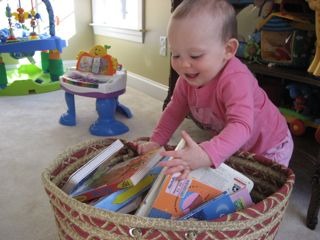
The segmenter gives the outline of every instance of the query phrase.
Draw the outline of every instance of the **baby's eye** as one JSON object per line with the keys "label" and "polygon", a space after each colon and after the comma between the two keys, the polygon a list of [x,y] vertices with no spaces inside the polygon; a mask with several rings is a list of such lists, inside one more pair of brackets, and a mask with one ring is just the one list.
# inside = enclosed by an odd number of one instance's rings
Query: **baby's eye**
{"label": "baby's eye", "polygon": [[172,55],[172,58],[175,59],[179,58],[179,55]]}
{"label": "baby's eye", "polygon": [[201,57],[203,55],[194,55],[189,57],[193,58],[191,59],[197,59]]}

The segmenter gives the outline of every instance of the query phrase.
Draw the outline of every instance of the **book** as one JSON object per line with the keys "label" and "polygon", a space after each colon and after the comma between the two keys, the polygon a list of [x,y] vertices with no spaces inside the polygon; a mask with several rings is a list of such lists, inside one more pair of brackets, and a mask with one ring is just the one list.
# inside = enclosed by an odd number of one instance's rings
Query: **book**
{"label": "book", "polygon": [[108,169],[104,172],[100,171],[98,174],[94,175],[86,181],[75,191],[70,195],[81,202],[87,202],[102,196],[110,195],[112,193],[121,189],[127,188],[135,185],[146,176],[151,169],[160,161],[165,158],[159,154],[163,151],[163,148],[159,148],[157,149],[135,157],[125,161],[117,164]]}
{"label": "book", "polygon": [[[137,210],[135,214],[135,215],[140,216],[148,216],[151,209],[152,204],[154,201],[156,197],[158,192],[162,185],[165,178],[165,176],[164,171],[168,168],[164,167],[159,174],[156,179],[151,188],[148,192],[140,206]],[[185,145],[185,143],[184,139],[181,139],[175,149],[176,150],[182,149]],[[168,160],[168,161],[172,159],[173,158],[166,158],[162,161]]]}
{"label": "book", "polygon": [[226,192],[225,192],[220,195],[202,204],[198,207],[188,213],[180,218],[180,220],[184,220],[192,218],[195,219],[200,220],[204,220],[208,221],[213,220],[227,214],[232,213],[236,211],[236,208],[228,193]]}
{"label": "book", "polygon": [[145,176],[138,184],[132,187],[131,187],[117,191],[107,196],[101,198],[89,204],[91,205],[98,208],[117,212],[121,210],[123,214],[125,210],[126,211],[130,212],[134,210],[136,210],[132,207],[136,205],[136,199],[140,198],[140,203],[142,199],[141,198],[144,193],[149,189],[152,183],[156,177],[156,175],[148,174],[150,175]]}
{"label": "book", "polygon": [[250,192],[254,185],[253,181],[249,178],[243,174],[229,166],[223,163],[217,168],[212,168],[208,167],[196,169],[190,172],[190,176],[195,178],[212,186],[224,192],[225,191],[230,194],[235,192],[242,188],[246,188]]}
{"label": "book", "polygon": [[[190,176],[191,177],[195,178],[201,182],[210,185],[215,188],[223,192],[225,191],[230,194],[235,192],[242,188],[246,188],[250,192],[252,189],[254,184],[253,181],[241,173],[232,168],[225,164],[221,164],[219,168],[215,169],[211,168],[202,168],[191,171]],[[136,212],[135,215],[140,216],[149,216],[152,206],[158,194],[159,190],[162,186],[166,177],[164,174],[165,168],[161,171],[155,182],[147,194],[141,205]],[[185,143],[183,139],[181,139],[175,150],[181,149],[184,147]]]}
{"label": "book", "polygon": [[225,192],[217,197],[210,200],[202,204],[198,207],[188,213],[180,218],[180,220],[184,220],[192,218],[199,220],[204,220],[208,221],[213,220],[222,216],[228,214],[241,210],[250,206],[253,204],[252,200],[247,188],[242,188],[231,194]]}
{"label": "book", "polygon": [[123,148],[124,144],[118,139],[111,144],[94,157],[81,167],[72,174],[70,176],[62,188],[63,191],[69,194],[70,193],[82,182],[86,179],[102,164],[109,160],[113,156],[122,148]]}
{"label": "book", "polygon": [[152,205],[150,212],[148,216],[151,217],[157,218],[176,219],[184,215],[197,207],[202,204],[222,194],[223,192],[194,178],[189,178],[181,180],[177,180],[176,177],[168,175],[165,179]]}
{"label": "book", "polygon": [[143,196],[138,196],[138,197],[134,199],[130,202],[121,208],[116,212],[120,213],[129,214],[136,210],[140,205],[142,201]]}
{"label": "book", "polygon": [[237,211],[250,207],[253,203],[252,199],[249,192],[247,188],[242,188],[237,191],[231,194],[230,193],[230,197]]}

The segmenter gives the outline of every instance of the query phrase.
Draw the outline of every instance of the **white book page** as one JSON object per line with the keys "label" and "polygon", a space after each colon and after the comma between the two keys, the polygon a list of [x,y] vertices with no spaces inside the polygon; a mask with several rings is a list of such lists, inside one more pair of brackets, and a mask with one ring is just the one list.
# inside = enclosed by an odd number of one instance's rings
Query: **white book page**
{"label": "white book page", "polygon": [[74,187],[78,184],[86,177],[93,172],[93,171],[117,152],[125,145],[118,139],[97,155],[90,160],[71,175],[65,184],[61,189],[67,193],[70,193]]}
{"label": "white book page", "polygon": [[191,171],[189,176],[195,178],[204,183],[212,186],[222,191],[226,191],[230,194],[236,191],[240,188],[246,187],[250,193],[253,187],[253,181],[241,173],[223,163],[216,169],[212,168],[202,168]]}

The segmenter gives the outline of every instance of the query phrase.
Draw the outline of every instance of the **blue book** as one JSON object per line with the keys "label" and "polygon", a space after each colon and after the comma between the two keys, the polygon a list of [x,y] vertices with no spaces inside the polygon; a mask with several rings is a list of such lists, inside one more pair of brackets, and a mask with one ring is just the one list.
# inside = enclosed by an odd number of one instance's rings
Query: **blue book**
{"label": "blue book", "polygon": [[180,218],[180,220],[184,220],[192,218],[199,220],[204,220],[209,221],[220,217],[227,214],[232,213],[236,211],[236,209],[233,202],[230,197],[225,191],[224,193],[223,193],[217,197],[206,202],[201,205]]}

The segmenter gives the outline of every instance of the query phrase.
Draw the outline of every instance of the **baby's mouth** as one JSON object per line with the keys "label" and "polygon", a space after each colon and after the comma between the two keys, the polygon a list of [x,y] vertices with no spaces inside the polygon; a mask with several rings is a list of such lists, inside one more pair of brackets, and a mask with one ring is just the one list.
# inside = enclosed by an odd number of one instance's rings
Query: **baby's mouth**
{"label": "baby's mouth", "polygon": [[198,77],[199,73],[191,73],[193,74],[189,73],[186,73],[185,76],[186,78],[192,80]]}

